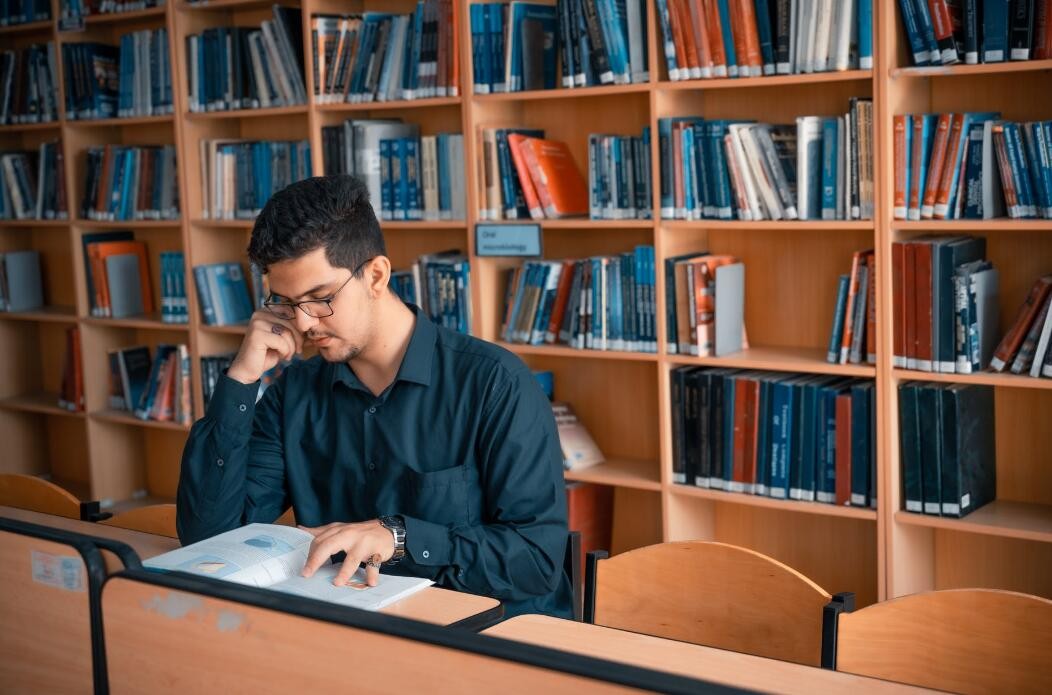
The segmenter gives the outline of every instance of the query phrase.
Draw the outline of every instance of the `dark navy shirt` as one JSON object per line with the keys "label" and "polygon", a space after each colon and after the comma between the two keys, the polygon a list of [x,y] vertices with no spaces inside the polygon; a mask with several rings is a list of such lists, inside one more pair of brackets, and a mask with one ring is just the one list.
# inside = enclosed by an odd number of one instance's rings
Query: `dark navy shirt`
{"label": "dark navy shirt", "polygon": [[244,385],[223,375],[202,419],[194,425],[184,451],[178,493],[177,521],[180,539],[185,545],[252,522],[273,522],[291,504],[298,524],[313,527],[333,522],[366,521],[385,515],[401,515],[406,524],[406,557],[390,571],[433,579],[438,586],[491,596],[505,602],[505,616],[532,611],[566,617],[571,615],[571,585],[563,570],[567,522],[561,451],[550,405],[529,369],[515,355],[495,345],[439,327],[411,306],[417,321],[397,377],[383,393],[375,397],[345,363],[329,363],[318,357],[292,363],[255,405],[258,383]]}

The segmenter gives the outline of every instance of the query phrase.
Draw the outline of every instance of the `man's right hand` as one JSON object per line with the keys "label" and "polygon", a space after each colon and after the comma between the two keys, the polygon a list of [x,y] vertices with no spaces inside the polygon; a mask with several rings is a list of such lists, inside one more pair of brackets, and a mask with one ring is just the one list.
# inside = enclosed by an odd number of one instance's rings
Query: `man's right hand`
{"label": "man's right hand", "polygon": [[266,371],[272,368],[281,360],[288,360],[302,351],[303,336],[292,321],[284,320],[265,310],[258,310],[251,317],[247,332],[237,355],[227,371],[227,376],[243,384],[249,384],[258,381]]}

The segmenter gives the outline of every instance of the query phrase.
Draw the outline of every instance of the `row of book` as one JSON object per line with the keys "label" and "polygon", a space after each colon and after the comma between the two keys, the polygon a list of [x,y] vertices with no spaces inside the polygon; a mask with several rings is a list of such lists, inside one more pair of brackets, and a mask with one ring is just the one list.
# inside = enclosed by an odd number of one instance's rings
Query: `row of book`
{"label": "row of book", "polygon": [[396,14],[380,12],[346,15],[315,14],[311,16],[311,33],[314,81],[313,97],[316,103],[354,103],[459,96],[459,67],[458,40],[455,29],[453,0],[418,0],[412,14]]}
{"label": "row of book", "polygon": [[636,246],[632,251],[615,255],[553,261],[531,261],[506,271],[506,286],[501,335],[505,342],[538,345],[562,344],[578,349],[656,353],[657,346],[654,250],[652,246]]}
{"label": "row of book", "polygon": [[872,219],[874,210],[874,165],[872,100],[852,97],[849,111],[840,117],[798,116],[795,126],[720,119],[711,121],[700,117],[663,118],[658,120],[661,170],[661,213],[663,219],[740,219],[744,220],[817,219]]}
{"label": "row of book", "polygon": [[146,243],[134,239],[132,231],[110,231],[84,234],[81,238],[85,268],[85,278],[91,316],[110,318],[124,318],[152,313],[154,309],[153,294],[148,258],[149,254]]}
{"label": "row of book", "polygon": [[809,73],[873,68],[873,0],[656,0],[656,11],[662,30],[664,56],[670,80],[728,77],[756,77],[764,75]]}
{"label": "row of book", "polygon": [[259,28],[239,27],[209,27],[199,34],[189,34],[185,39],[187,62],[186,66],[189,95],[189,109],[193,112],[235,110],[244,108],[279,107],[306,103],[306,91],[303,74],[301,9],[275,4],[272,8],[273,18],[262,22]]}
{"label": "row of book", "polygon": [[578,87],[605,84],[624,84],[648,81],[646,9],[644,0],[560,0],[554,5],[514,1],[509,3],[477,3],[470,6],[470,18],[475,92],[481,94],[534,90]]}
{"label": "row of book", "polygon": [[78,326],[70,326],[65,331],[65,349],[63,359],[63,365],[57,404],[60,408],[73,412],[82,412],[85,408],[83,371],[81,353],[80,330]]}
{"label": "row of book", "polygon": [[998,345],[991,360],[991,367],[996,371],[1008,370],[1015,374],[1028,374],[1032,377],[1052,377],[1052,275],[1044,275],[1034,282],[1008,331]]}
{"label": "row of book", "polygon": [[189,320],[189,309],[185,278],[185,257],[182,251],[162,251],[159,255],[161,278],[160,284],[161,292],[160,312],[162,323],[181,324],[187,324]]}
{"label": "row of book", "polygon": [[669,353],[696,356],[722,356],[748,347],[744,322],[745,268],[743,263],[733,256],[699,251],[665,258],[666,322],[667,349]]}
{"label": "row of book", "polygon": [[898,387],[901,467],[905,511],[958,518],[968,515],[996,498],[995,388],[984,385],[944,384],[905,381]]}
{"label": "row of book", "polygon": [[44,306],[44,297],[41,273],[41,261],[39,252],[35,250],[13,250],[0,253],[0,312],[23,312],[36,310]]}
{"label": "row of book", "polygon": [[459,250],[448,250],[442,252],[420,256],[408,270],[392,273],[392,286],[404,300],[416,304],[432,322],[454,331],[470,335],[473,326],[470,278],[470,265],[466,256]]}
{"label": "row of book", "polygon": [[454,199],[454,188],[461,189],[453,180],[462,177],[464,171],[463,136],[458,133],[442,133],[430,136],[380,139],[381,203],[381,220],[464,220],[464,198]]}
{"label": "row of book", "polygon": [[139,419],[178,423],[189,426],[193,420],[191,377],[191,361],[187,344],[157,344],[151,356],[150,346],[138,346],[108,351],[109,375],[109,393],[108,404],[110,409],[128,411]]}
{"label": "row of book", "polygon": [[589,134],[589,210],[591,219],[652,219],[652,185],[650,161],[650,128],[645,126],[640,137],[632,136],[600,134]]}
{"label": "row of book", "polygon": [[179,218],[179,198],[176,174],[176,151],[173,145],[143,146],[106,145],[101,147],[90,147],[87,152],[84,193],[80,210],[82,218],[94,220],[174,220]]}
{"label": "row of book", "polygon": [[155,7],[161,7],[165,6],[165,0],[62,0],[60,7],[60,19],[67,19],[108,14],[114,14],[139,11]]}
{"label": "row of book", "polygon": [[64,157],[58,141],[40,143],[36,152],[7,152],[0,154],[0,219],[34,219],[41,220],[64,219],[69,218],[64,169]]}
{"label": "row of book", "polygon": [[[219,381],[236,357],[236,352],[218,355],[201,357],[200,362],[204,404],[206,409]],[[256,397],[257,402],[262,397],[265,391],[283,372],[291,362],[280,359],[276,365],[261,376],[259,388]]]}
{"label": "row of book", "polygon": [[66,117],[71,120],[118,118],[173,114],[172,77],[169,57],[167,29],[159,28],[128,33],[121,36],[119,47],[93,42],[62,44],[64,72],[66,76]]}
{"label": "row of book", "polygon": [[255,219],[272,194],[295,182],[312,176],[311,152],[308,140],[278,141],[258,141],[237,139],[201,140],[201,194],[203,218],[212,220]]}
{"label": "row of book", "polygon": [[0,125],[52,122],[58,120],[58,89],[54,64],[55,54],[53,42],[34,44],[19,49],[9,48],[0,52]]}
{"label": "row of book", "polygon": [[673,483],[776,498],[876,508],[876,413],[874,380],[824,375],[808,375],[695,367],[682,367],[671,370],[670,391],[673,433]]}
{"label": "row of book", "polygon": [[1045,0],[899,0],[903,23],[914,65],[936,65],[992,63],[1005,61],[1052,58],[1052,3]]}
{"label": "row of book", "polygon": [[827,362],[835,364],[876,363],[876,267],[874,250],[858,251],[853,254],[850,274],[841,274],[838,279],[835,308],[827,353]]}
{"label": "row of book", "polygon": [[0,26],[14,26],[27,23],[51,19],[51,8],[49,0],[3,0],[0,4]]}
{"label": "row of book", "polygon": [[893,366],[914,370],[947,373],[974,373],[986,368],[992,359],[999,323],[999,273],[986,258],[986,239],[967,235],[927,235],[892,244]]}
{"label": "row of book", "polygon": [[247,323],[256,308],[250,295],[244,272],[240,264],[235,262],[197,265],[192,269],[203,323],[208,326],[227,326]]}
{"label": "row of book", "polygon": [[480,211],[479,216],[481,220],[563,218],[589,215],[591,206],[589,190],[566,144],[560,141],[544,139],[544,130],[517,128],[480,128],[478,134],[482,155],[482,175],[478,177]]}
{"label": "row of book", "polygon": [[894,115],[894,157],[895,177],[893,214],[896,219],[987,219],[1007,215],[1012,218],[1052,218],[1052,121],[1018,123],[1000,120],[999,112],[934,113]]}

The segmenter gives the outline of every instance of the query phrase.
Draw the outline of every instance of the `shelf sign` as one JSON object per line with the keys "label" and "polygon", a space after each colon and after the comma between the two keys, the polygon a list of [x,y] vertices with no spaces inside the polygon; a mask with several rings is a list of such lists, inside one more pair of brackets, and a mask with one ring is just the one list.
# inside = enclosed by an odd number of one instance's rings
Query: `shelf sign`
{"label": "shelf sign", "polygon": [[482,257],[540,257],[542,253],[541,229],[539,224],[533,223],[507,224],[496,224],[485,223],[476,225],[476,255]]}
{"label": "shelf sign", "polygon": [[78,32],[84,32],[86,29],[84,15],[72,15],[60,18],[58,25],[59,32],[67,33]]}

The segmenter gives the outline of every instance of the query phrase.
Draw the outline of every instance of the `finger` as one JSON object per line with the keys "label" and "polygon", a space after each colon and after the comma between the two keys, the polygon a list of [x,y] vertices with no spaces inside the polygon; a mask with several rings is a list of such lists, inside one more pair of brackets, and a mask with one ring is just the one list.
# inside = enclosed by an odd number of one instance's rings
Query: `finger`
{"label": "finger", "polygon": [[325,531],[341,524],[343,522],[331,522],[331,523],[316,527],[310,527],[299,525],[296,527],[311,534],[316,537]]}
{"label": "finger", "polygon": [[320,543],[316,538],[312,543],[302,572],[302,576],[307,577],[313,576],[315,572],[329,560],[331,556],[341,549],[334,546],[335,540],[327,540]]}
{"label": "finger", "polygon": [[334,586],[345,586],[357,570],[360,564],[358,560],[359,553],[355,552],[356,548],[352,548],[347,551],[346,557],[333,581]]}
{"label": "finger", "polygon": [[372,555],[366,563],[366,583],[371,587],[376,586],[379,582],[381,558],[380,554],[378,553]]}
{"label": "finger", "polygon": [[274,351],[286,359],[290,359],[294,352],[294,342],[286,336],[280,336],[268,331],[264,332],[260,331],[258,340],[268,349]]}
{"label": "finger", "polygon": [[294,352],[300,352],[302,345],[302,335],[293,322],[289,320],[282,319],[269,312],[257,312],[254,316],[252,322],[253,329],[256,330],[262,334],[269,333],[277,335],[290,337]]}

